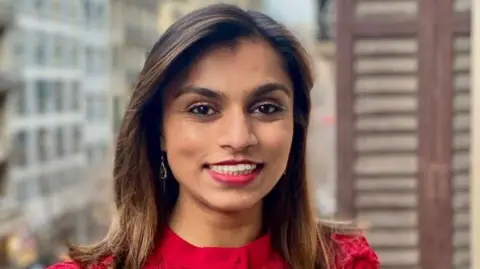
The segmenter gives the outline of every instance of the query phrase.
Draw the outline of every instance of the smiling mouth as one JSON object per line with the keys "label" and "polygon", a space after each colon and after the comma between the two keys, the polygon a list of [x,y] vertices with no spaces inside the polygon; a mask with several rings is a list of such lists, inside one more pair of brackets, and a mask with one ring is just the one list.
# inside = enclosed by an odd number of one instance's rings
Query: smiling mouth
{"label": "smiling mouth", "polygon": [[212,164],[206,166],[207,172],[214,180],[223,184],[231,185],[235,186],[246,185],[255,180],[260,173],[264,165],[264,164],[255,163],[251,162],[225,162],[223,163]]}
{"label": "smiling mouth", "polygon": [[234,176],[237,175],[242,175],[251,174],[261,167],[261,164],[238,164],[234,165],[211,165],[207,167],[214,172],[221,174],[230,175]]}

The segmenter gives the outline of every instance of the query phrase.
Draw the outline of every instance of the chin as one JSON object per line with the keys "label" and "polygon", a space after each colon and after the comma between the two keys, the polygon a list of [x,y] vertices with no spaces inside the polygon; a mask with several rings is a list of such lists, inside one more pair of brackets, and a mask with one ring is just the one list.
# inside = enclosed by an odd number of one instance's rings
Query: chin
{"label": "chin", "polygon": [[236,212],[240,212],[253,209],[260,205],[261,199],[257,199],[253,197],[239,197],[239,195],[229,195],[225,197],[216,197],[216,199],[211,199],[214,197],[205,200],[207,206],[216,211],[232,213]]}

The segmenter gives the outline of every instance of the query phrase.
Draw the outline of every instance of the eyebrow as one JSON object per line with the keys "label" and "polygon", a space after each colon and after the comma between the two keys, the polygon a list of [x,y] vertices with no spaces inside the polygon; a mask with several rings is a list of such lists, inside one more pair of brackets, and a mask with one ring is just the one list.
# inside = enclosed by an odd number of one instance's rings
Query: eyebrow
{"label": "eyebrow", "polygon": [[267,83],[255,89],[253,96],[258,97],[263,96],[278,90],[282,91],[290,97],[291,97],[292,93],[291,90],[284,85],[280,83]]}
{"label": "eyebrow", "polygon": [[[183,95],[188,94],[196,94],[212,99],[219,99],[226,98],[225,94],[208,88],[202,87],[192,86],[188,86],[182,88],[177,91],[174,97],[177,98]],[[290,98],[292,94],[291,90],[284,85],[280,83],[273,82],[271,83],[267,83],[262,85],[258,87],[254,90],[253,97],[259,97],[264,96],[276,91],[281,91],[286,93]]]}

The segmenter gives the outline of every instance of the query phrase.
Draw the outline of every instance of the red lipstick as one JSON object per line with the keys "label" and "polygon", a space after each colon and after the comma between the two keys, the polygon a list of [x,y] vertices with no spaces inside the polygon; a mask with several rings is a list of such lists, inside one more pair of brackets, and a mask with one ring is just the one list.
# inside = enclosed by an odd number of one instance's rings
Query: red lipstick
{"label": "red lipstick", "polygon": [[208,166],[206,171],[214,180],[223,184],[235,186],[243,186],[248,184],[255,180],[261,171],[263,165],[258,163],[247,160],[229,160],[212,164]]}

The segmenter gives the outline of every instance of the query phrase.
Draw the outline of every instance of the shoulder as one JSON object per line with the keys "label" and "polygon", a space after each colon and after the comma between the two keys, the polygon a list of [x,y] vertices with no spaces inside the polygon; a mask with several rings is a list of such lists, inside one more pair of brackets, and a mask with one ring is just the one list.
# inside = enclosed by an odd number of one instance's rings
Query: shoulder
{"label": "shoulder", "polygon": [[367,241],[364,235],[360,234],[351,234],[353,235],[345,234],[334,233],[330,236],[336,247],[335,259],[336,269],[380,269],[380,263],[377,255],[371,247]]}
{"label": "shoulder", "polygon": [[[47,269],[86,269],[81,266],[73,261],[64,261],[66,262],[61,262],[47,267]],[[96,265],[94,265],[90,267],[87,268],[89,269],[107,269],[109,263],[105,262],[103,262]]]}

